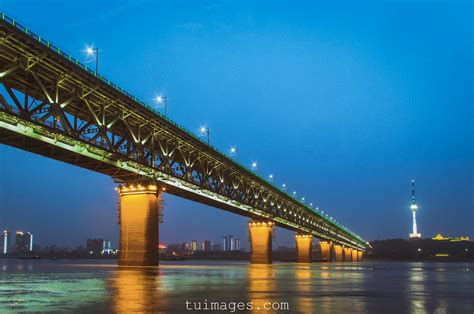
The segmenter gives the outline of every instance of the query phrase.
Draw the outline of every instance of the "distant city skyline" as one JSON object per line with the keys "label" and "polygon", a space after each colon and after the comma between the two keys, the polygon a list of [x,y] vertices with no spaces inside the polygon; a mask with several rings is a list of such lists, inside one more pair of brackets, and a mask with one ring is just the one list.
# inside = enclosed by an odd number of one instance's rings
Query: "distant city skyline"
{"label": "distant city skyline", "polygon": [[[152,105],[157,94],[166,96],[167,116],[199,135],[199,128],[204,125],[211,130],[211,143],[225,152],[236,147],[232,157],[250,168],[254,162],[258,164],[258,173],[264,177],[271,175],[276,185],[286,184],[289,192],[295,191],[368,240],[391,238],[406,238],[412,227],[408,182],[414,177],[417,182],[417,227],[426,238],[438,234],[472,236],[474,178],[472,88],[472,21],[470,8],[460,4],[425,6],[423,2],[365,1],[358,3],[303,2],[298,6],[283,2],[270,6],[263,3],[235,3],[216,1],[213,5],[194,3],[183,8],[172,1],[122,2],[118,8],[92,1],[71,2],[88,9],[87,17],[77,10],[66,10],[53,3],[26,2],[2,2],[5,12],[84,62],[90,59],[83,51],[87,45],[101,46],[100,72]],[[112,178],[2,145],[0,149],[0,227],[12,230],[29,230],[40,238],[38,243],[68,245],[83,243],[93,234],[118,243],[117,199]],[[160,242],[184,242],[188,239],[209,239],[218,244],[218,235],[233,234],[248,249],[247,218],[164,194],[164,223],[160,225]],[[277,228],[275,245],[294,245],[293,232]],[[47,23],[42,16],[55,15],[55,23]],[[169,12],[158,19],[155,12]]]}

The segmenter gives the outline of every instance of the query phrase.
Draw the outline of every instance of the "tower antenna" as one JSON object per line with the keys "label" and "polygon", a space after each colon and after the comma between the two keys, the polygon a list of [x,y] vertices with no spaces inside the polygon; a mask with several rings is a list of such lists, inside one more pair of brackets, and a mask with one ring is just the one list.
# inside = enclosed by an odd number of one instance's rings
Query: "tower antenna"
{"label": "tower antenna", "polygon": [[419,239],[421,238],[421,234],[417,232],[416,213],[418,207],[416,203],[415,190],[415,182],[412,178],[412,203],[410,207],[411,211],[412,209],[413,219],[413,233],[409,234],[410,239]]}

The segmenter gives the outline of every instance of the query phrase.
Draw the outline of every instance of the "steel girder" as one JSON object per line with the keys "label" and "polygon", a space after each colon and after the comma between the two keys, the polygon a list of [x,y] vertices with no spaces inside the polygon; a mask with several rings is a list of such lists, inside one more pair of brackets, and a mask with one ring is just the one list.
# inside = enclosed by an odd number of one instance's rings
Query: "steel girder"
{"label": "steel girder", "polygon": [[283,227],[312,234],[320,238],[365,251],[366,243],[361,238],[336,224],[243,167],[172,122],[160,116],[134,99],[105,83],[101,79],[71,62],[57,51],[53,51],[24,31],[0,20],[0,142],[109,175],[121,182],[150,180],[157,183],[168,192],[256,219],[268,219]]}

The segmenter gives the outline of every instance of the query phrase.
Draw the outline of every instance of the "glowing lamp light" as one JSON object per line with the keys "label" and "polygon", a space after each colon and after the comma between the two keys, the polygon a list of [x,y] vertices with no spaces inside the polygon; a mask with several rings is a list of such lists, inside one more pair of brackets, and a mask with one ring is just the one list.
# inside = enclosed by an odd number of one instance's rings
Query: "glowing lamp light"
{"label": "glowing lamp light", "polygon": [[94,49],[91,47],[87,47],[86,50],[87,55],[93,55],[94,53]]}
{"label": "glowing lamp light", "polygon": [[160,95],[159,95],[155,97],[155,101],[160,104],[163,103],[164,99],[164,97]]}

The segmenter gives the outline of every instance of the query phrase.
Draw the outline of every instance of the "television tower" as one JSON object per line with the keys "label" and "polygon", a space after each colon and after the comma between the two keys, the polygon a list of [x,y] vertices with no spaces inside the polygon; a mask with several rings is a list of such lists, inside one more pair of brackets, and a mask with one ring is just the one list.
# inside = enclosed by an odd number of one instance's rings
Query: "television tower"
{"label": "television tower", "polygon": [[412,209],[413,217],[413,233],[409,234],[410,239],[417,239],[421,238],[421,234],[417,232],[416,213],[418,206],[416,205],[415,188],[415,184],[413,179],[412,182],[412,203],[410,207],[411,211]]}

